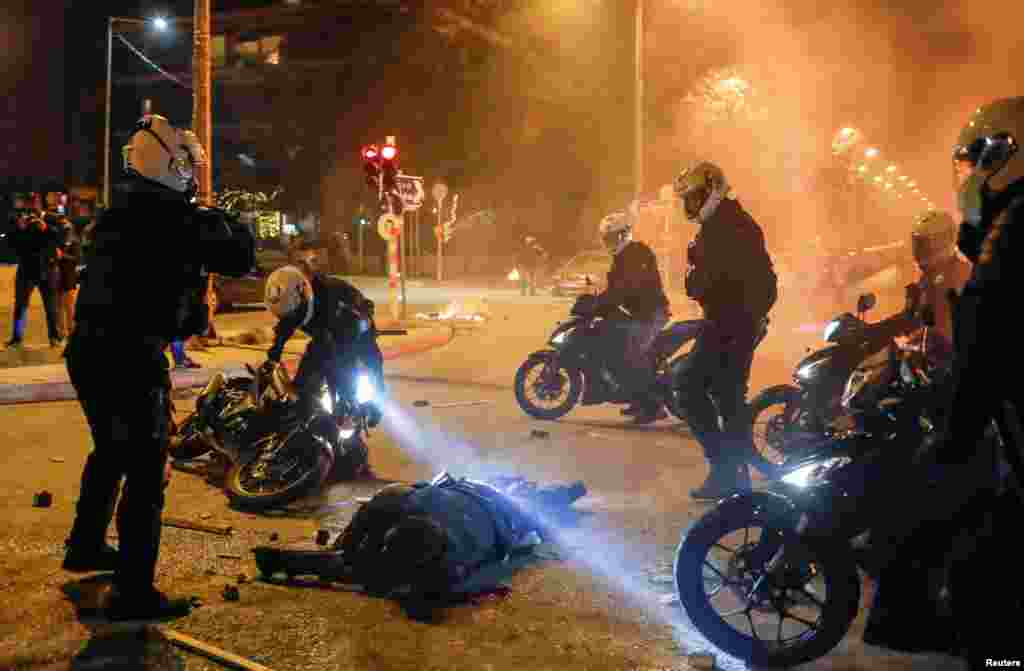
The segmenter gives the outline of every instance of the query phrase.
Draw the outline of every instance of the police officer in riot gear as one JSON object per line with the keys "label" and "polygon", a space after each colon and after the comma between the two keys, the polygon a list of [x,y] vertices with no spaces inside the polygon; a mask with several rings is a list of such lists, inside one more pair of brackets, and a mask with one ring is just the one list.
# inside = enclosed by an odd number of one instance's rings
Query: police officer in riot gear
{"label": "police officer in riot gear", "polygon": [[[379,388],[383,389],[383,358],[376,341],[376,330],[373,320],[374,304],[352,285],[338,278],[323,275],[314,271],[315,255],[302,250],[302,267],[286,266],[273,272],[267,280],[265,302],[277,320],[274,341],[267,354],[268,360],[262,365],[267,372],[279,363],[286,343],[297,330],[302,330],[312,338],[303,355],[293,381],[298,391],[300,403],[305,412],[313,412],[320,401],[320,386],[325,380],[335,395],[342,393],[350,397],[354,393],[355,367],[360,360],[373,375]],[[374,424],[381,419],[378,415],[370,418]]]}
{"label": "police officer in riot gear", "polygon": [[[973,664],[985,658],[1002,659],[1021,649],[1007,626],[1020,620],[1023,595],[1017,582],[1007,583],[996,604],[971,585],[970,578],[984,572],[997,576],[1016,569],[1016,554],[1006,551],[1016,533],[1021,508],[1020,487],[1024,487],[1024,471],[1020,462],[1022,445],[1016,431],[1024,401],[1019,336],[1008,320],[1018,309],[1023,267],[1020,248],[1024,218],[1024,156],[1019,155],[1019,143],[1024,136],[1024,96],[997,100],[977,109],[961,132],[954,150],[954,171],[962,220],[958,237],[958,249],[974,263],[973,271],[954,307],[955,341],[954,391],[946,437],[939,454],[940,462],[957,466],[970,462],[987,427],[994,418],[1012,447],[1005,454],[1016,475],[1017,486],[992,501],[989,533],[979,533],[971,556],[954,569],[965,589],[953,590],[954,613],[964,630],[964,640]],[[979,607],[985,609],[985,618],[977,617]]]}
{"label": "police officer in riot gear", "polygon": [[613,257],[612,266],[608,273],[606,290],[597,297],[596,304],[598,310],[625,310],[626,319],[616,319],[612,322],[621,329],[625,368],[620,375],[632,395],[633,403],[622,413],[634,415],[634,422],[640,424],[652,423],[667,416],[660,403],[650,393],[655,377],[654,362],[649,353],[654,340],[667,323],[669,316],[669,304],[663,288],[655,254],[646,244],[632,239],[633,220],[635,213],[616,212],[603,218],[599,227],[602,244]]}
{"label": "police officer in riot gear", "polygon": [[747,463],[754,449],[749,423],[746,417],[746,393],[754,351],[766,332],[767,316],[777,297],[777,280],[761,228],[733,196],[722,170],[710,162],[699,162],[680,173],[675,180],[674,189],[689,220],[699,224],[700,229],[688,249],[687,295],[700,304],[709,325],[698,337],[690,357],[681,396],[691,427],[704,450],[711,469],[706,482],[690,493],[695,498],[716,499],[750,485]]}
{"label": "police officer in riot gear", "polygon": [[[164,350],[168,342],[202,333],[207,326],[206,272],[242,277],[255,264],[255,242],[249,231],[226,218],[222,212],[194,205],[194,169],[207,161],[195,134],[174,128],[164,116],[146,115],[139,121],[124,151],[126,179],[115,186],[114,202],[95,227],[76,309],[76,325],[65,351],[68,373],[91,429],[94,447],[85,464],[74,523],[69,537],[63,568],[74,572],[114,571],[114,589],[105,612],[112,621],[163,619],[186,615],[191,604],[185,599],[169,599],[153,585],[160,542],[170,415],[169,396],[171,385]],[[119,549],[108,547],[105,538],[116,506]],[[159,253],[153,253],[153,239],[160,239]]]}

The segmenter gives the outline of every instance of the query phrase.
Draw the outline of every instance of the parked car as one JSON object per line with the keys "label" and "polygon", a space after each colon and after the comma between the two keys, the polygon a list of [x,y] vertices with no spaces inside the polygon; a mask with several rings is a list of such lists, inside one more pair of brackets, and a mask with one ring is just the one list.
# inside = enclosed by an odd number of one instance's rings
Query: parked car
{"label": "parked car", "polygon": [[595,293],[602,290],[606,282],[606,277],[611,266],[612,258],[610,254],[603,250],[593,250],[580,253],[573,257],[553,274],[551,281],[551,295],[556,296],[575,296],[586,293]]}
{"label": "parked car", "polygon": [[264,250],[257,252],[257,264],[252,272],[241,278],[231,278],[218,275],[214,280],[214,288],[217,298],[217,312],[225,311],[236,305],[249,304],[262,304],[264,300],[265,285],[268,276],[275,270],[289,263],[287,253],[276,250]]}

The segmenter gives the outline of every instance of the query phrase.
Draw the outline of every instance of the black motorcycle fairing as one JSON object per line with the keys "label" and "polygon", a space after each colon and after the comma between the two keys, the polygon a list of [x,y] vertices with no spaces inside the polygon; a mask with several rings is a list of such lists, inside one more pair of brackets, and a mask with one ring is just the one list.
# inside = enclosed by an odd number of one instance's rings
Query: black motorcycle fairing
{"label": "black motorcycle fairing", "polygon": [[826,342],[839,344],[851,340],[857,340],[861,338],[864,329],[866,325],[863,321],[851,313],[843,313],[829,322],[826,327],[825,336]]}
{"label": "black motorcycle fairing", "polygon": [[683,345],[695,339],[707,324],[707,320],[697,319],[674,322],[660,332],[654,339],[651,350],[655,357],[659,359],[666,359],[676,353]]}

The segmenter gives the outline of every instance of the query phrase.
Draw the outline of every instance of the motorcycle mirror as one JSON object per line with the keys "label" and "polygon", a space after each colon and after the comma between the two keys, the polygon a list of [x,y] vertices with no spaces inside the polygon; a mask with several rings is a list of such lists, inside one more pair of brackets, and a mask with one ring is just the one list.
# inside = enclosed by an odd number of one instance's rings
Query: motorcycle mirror
{"label": "motorcycle mirror", "polygon": [[858,299],[857,306],[858,313],[863,313],[873,308],[876,304],[876,296],[872,293],[862,294]]}
{"label": "motorcycle mirror", "polygon": [[934,307],[929,304],[922,309],[922,323],[927,327],[934,327],[936,323],[936,319]]}

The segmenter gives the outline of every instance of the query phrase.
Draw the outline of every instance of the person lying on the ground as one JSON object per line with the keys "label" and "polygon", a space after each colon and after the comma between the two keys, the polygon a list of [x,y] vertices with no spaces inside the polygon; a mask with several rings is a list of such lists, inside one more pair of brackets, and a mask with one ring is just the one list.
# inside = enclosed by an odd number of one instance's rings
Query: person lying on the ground
{"label": "person lying on the ground", "polygon": [[454,479],[446,471],[429,482],[389,485],[361,507],[329,550],[317,551],[268,547],[253,548],[260,571],[267,576],[282,572],[291,575],[314,574],[322,578],[360,585],[368,594],[399,599],[408,614],[417,619],[429,619],[434,611],[469,595],[495,590],[500,582],[531,558],[533,549],[551,536],[549,519],[587,493],[583,483],[539,487],[521,478],[500,478],[493,484],[465,479]]}

